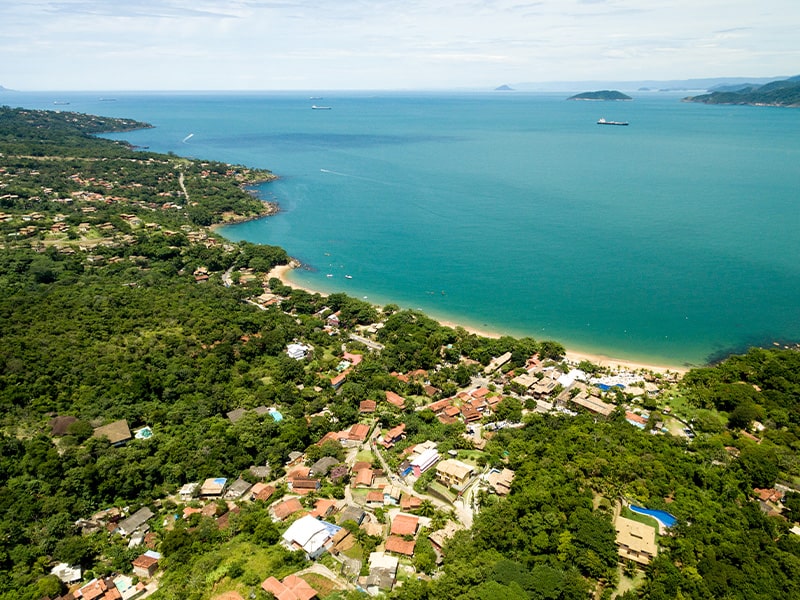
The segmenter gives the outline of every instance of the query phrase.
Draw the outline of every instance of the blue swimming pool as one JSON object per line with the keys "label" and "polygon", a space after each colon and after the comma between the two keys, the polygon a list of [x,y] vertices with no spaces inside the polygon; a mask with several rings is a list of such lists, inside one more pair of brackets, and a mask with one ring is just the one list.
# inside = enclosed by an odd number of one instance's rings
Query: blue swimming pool
{"label": "blue swimming pool", "polygon": [[630,504],[629,508],[634,512],[650,516],[654,518],[667,528],[671,527],[675,525],[677,521],[676,517],[665,511],[644,508]]}

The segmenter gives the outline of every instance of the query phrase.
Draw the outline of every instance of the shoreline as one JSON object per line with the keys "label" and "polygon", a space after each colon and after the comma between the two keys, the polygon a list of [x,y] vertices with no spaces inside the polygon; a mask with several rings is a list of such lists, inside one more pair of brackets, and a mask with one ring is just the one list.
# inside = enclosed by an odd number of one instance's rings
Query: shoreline
{"label": "shoreline", "polygon": [[[683,366],[656,364],[629,359],[620,359],[601,354],[566,349],[565,359],[576,364],[583,360],[587,360],[601,367],[627,369],[633,371],[643,370],[658,373],[675,373],[682,375],[688,372],[689,368]],[[327,293],[299,284],[291,278],[291,274],[297,267],[302,266],[300,262],[292,258],[288,265],[279,265],[275,267],[268,273],[267,278],[275,277],[281,280],[285,285],[311,293],[327,296]],[[455,329],[460,327],[468,332],[487,338],[499,338],[506,334],[495,331],[484,330],[473,326],[461,324],[447,319],[441,320],[429,315],[443,326]]]}

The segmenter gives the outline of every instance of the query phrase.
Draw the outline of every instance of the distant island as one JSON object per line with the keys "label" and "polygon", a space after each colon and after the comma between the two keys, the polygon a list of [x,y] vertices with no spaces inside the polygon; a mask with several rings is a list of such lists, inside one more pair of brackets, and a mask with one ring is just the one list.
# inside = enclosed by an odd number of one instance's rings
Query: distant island
{"label": "distant island", "polygon": [[773,81],[763,85],[747,84],[740,86],[726,86],[719,90],[706,94],[684,98],[684,102],[696,102],[710,104],[744,105],[761,106],[792,107],[800,107],[800,75],[788,79]]}
{"label": "distant island", "polygon": [[494,89],[496,90],[494,91],[514,91],[513,88],[506,84],[503,84]]}
{"label": "distant island", "polygon": [[613,90],[602,90],[600,91],[584,92],[570,97],[568,100],[580,100],[603,101],[615,101],[632,100],[631,97],[619,91]]}

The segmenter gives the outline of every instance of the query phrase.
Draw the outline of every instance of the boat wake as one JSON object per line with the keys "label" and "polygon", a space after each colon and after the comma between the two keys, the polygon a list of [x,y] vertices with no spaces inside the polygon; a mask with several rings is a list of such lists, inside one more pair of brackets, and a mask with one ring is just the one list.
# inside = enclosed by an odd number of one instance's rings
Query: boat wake
{"label": "boat wake", "polygon": [[186,143],[189,139],[193,137],[193,135],[195,134],[191,133],[185,137],[182,141],[182,143]]}

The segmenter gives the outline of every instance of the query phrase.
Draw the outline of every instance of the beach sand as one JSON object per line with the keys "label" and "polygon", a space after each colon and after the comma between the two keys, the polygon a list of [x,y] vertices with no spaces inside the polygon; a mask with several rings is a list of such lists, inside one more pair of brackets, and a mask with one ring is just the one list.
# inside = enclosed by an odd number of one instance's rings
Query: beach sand
{"label": "beach sand", "polygon": [[[672,365],[659,365],[627,359],[620,359],[603,355],[567,350],[565,356],[567,360],[576,363],[585,360],[602,367],[615,368],[619,370],[639,371],[637,370],[651,371],[655,373],[673,373],[684,374],[689,370],[685,367]],[[301,264],[293,259],[289,265],[280,265],[273,268],[268,275],[268,278],[277,277],[285,284],[294,288],[303,290],[309,293],[327,295],[326,293],[296,283],[291,277],[292,271]],[[460,327],[469,332],[486,338],[498,338],[505,334],[480,329],[446,320],[440,320],[433,317],[443,326],[453,328]]]}

